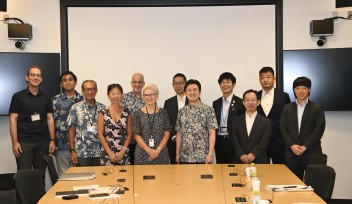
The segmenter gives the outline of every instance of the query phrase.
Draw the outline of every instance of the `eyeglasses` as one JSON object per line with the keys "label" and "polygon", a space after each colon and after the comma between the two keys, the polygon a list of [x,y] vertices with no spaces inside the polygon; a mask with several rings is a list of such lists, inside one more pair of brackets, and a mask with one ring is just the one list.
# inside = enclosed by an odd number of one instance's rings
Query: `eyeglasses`
{"label": "eyeglasses", "polygon": [[180,86],[185,84],[187,82],[173,82],[172,85],[175,86]]}
{"label": "eyeglasses", "polygon": [[144,97],[152,97],[156,95],[157,94],[143,94]]}
{"label": "eyeglasses", "polygon": [[39,74],[30,73],[29,75],[28,73],[29,77],[33,78],[38,77],[36,78],[41,78],[42,76],[43,75]]}
{"label": "eyeglasses", "polygon": [[90,92],[94,92],[98,89],[94,88],[87,88],[82,90],[87,93]]}

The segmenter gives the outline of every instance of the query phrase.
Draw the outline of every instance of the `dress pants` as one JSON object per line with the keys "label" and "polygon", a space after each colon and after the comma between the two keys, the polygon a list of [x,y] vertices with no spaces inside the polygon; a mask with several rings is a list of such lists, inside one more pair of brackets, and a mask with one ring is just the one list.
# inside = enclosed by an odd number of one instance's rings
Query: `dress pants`
{"label": "dress pants", "polygon": [[22,152],[19,158],[16,158],[17,170],[26,169],[37,169],[41,171],[43,179],[45,177],[46,167],[46,162],[44,158],[44,155],[48,155],[49,149],[49,141],[47,142],[38,142],[34,143],[24,142],[20,142]]}

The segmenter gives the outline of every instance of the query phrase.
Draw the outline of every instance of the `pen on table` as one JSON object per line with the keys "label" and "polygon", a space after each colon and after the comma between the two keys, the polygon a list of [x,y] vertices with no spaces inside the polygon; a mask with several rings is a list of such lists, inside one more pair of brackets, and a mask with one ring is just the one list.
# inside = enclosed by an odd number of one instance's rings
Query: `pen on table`
{"label": "pen on table", "polygon": [[285,186],[282,188],[297,188],[297,186]]}

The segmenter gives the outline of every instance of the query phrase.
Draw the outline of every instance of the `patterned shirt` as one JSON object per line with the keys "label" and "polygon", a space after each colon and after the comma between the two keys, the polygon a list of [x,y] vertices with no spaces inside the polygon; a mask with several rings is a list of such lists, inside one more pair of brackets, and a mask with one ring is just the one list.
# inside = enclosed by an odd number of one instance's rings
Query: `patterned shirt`
{"label": "patterned shirt", "polygon": [[130,113],[132,113],[141,108],[145,105],[145,104],[142,98],[138,98],[133,92],[134,91],[132,91],[123,95],[122,103],[122,107],[125,109],[128,109]]}
{"label": "patterned shirt", "polygon": [[210,106],[206,105],[202,103],[197,104],[199,105],[194,106],[189,104],[187,105],[179,111],[176,123],[175,130],[181,132],[181,147],[180,158],[181,162],[198,163],[205,162],[205,157],[208,153],[209,149],[209,130],[218,128],[217,122],[214,109]]}
{"label": "patterned shirt", "polygon": [[66,92],[64,92],[53,97],[52,96],[53,110],[53,114],[55,123],[55,127],[56,143],[58,150],[69,150],[69,135],[68,137],[69,128],[66,122],[68,117],[68,115],[72,105],[79,102],[83,100],[83,96],[79,93],[75,91],[75,92],[72,98],[68,98]]}
{"label": "patterned shirt", "polygon": [[97,120],[99,111],[105,108],[106,106],[96,101],[94,106],[87,104],[85,100],[82,101],[77,103],[72,106],[67,119],[67,124],[69,127],[73,126],[76,128],[75,143],[75,150],[78,157],[89,158],[96,157],[100,157],[100,142],[97,135]]}

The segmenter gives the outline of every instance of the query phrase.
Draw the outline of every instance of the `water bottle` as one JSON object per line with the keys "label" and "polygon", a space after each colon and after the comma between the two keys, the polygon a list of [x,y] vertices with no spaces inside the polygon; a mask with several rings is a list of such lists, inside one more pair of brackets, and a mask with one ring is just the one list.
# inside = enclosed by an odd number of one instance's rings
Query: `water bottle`
{"label": "water bottle", "polygon": [[257,175],[257,170],[254,163],[251,163],[250,170],[250,177],[256,177]]}

